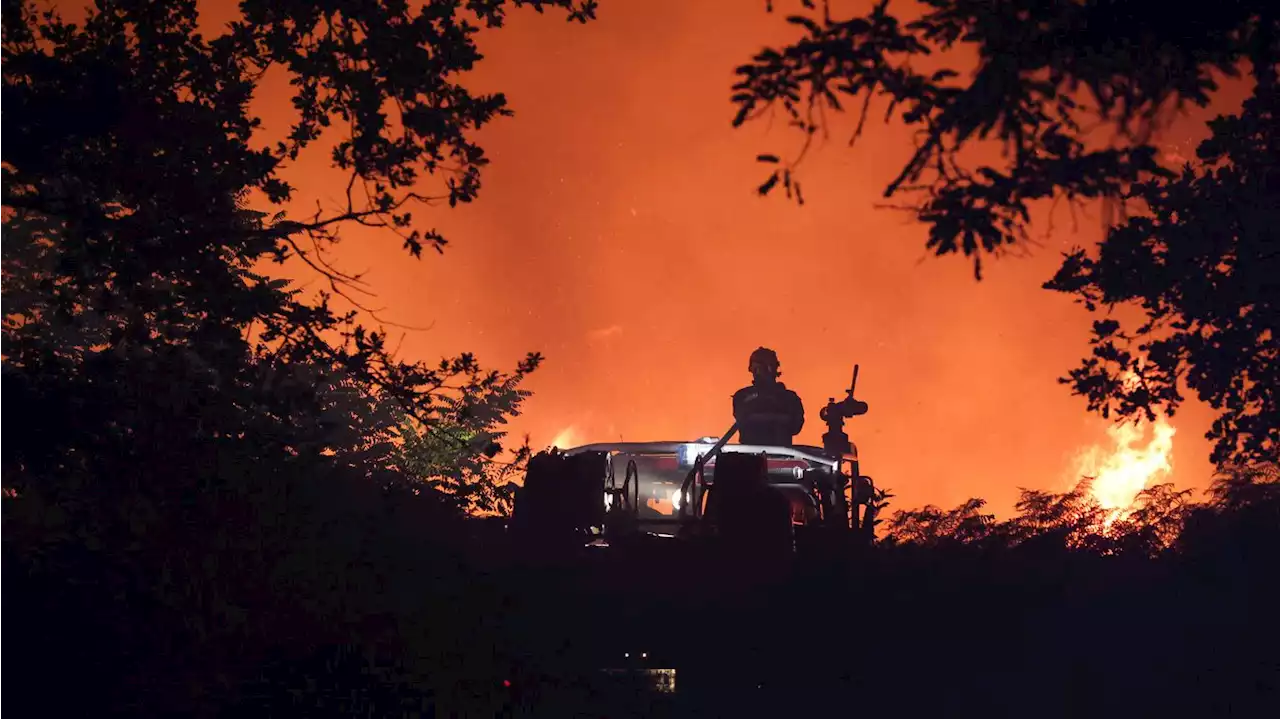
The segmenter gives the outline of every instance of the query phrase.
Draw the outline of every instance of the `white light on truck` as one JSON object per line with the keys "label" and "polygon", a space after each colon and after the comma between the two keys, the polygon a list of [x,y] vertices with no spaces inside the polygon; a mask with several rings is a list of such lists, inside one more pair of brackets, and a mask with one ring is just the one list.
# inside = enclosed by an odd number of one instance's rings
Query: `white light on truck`
{"label": "white light on truck", "polygon": [[692,467],[696,461],[699,455],[705,455],[713,448],[714,442],[709,443],[697,443],[683,444],[679,446],[679,454],[678,459],[680,467]]}

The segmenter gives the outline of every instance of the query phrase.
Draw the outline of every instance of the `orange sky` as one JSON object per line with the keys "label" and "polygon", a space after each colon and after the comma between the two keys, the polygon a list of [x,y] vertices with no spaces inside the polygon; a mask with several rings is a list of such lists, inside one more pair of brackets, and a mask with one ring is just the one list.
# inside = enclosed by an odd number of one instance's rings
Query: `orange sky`
{"label": "orange sky", "polygon": [[[517,117],[500,120],[480,136],[492,160],[478,203],[423,217],[453,240],[445,254],[410,260],[394,238],[349,232],[339,255],[347,269],[364,269],[388,320],[433,328],[406,334],[401,350],[406,357],[432,359],[470,349],[487,365],[507,368],[530,349],[544,352],[548,362],[527,384],[535,393],[515,427],[543,446],[569,426],[577,441],[677,439],[721,433],[731,423],[730,394],[748,381],[747,355],[761,343],[779,351],[785,382],[805,399],[808,421],[798,441],[820,445],[819,406],[846,386],[854,362],[862,366],[857,395],[872,408],[848,429],[861,451],[864,471],[895,493],[897,508],[984,496],[1000,514],[1009,511],[1019,486],[1059,489],[1070,483],[1077,453],[1105,439],[1105,421],[1085,413],[1085,403],[1056,382],[1085,352],[1090,317],[1067,298],[1040,289],[1068,245],[1097,238],[1101,226],[1097,207],[1082,216],[1076,232],[1064,207],[1055,218],[1056,231],[1028,256],[989,263],[980,285],[966,260],[925,258],[925,229],[900,213],[872,207],[912,148],[901,126],[874,126],[853,151],[839,139],[812,155],[804,169],[806,206],[753,195],[764,174],[753,158],[759,151],[787,152],[798,138],[780,126],[731,130],[730,72],[765,43],[790,37],[791,28],[757,2],[694,0],[605,0],[597,21],[584,26],[526,11],[514,12],[508,27],[481,43],[486,57],[470,82],[476,89],[506,91]],[[1210,472],[1204,435],[1211,419],[1201,407],[1189,405],[1175,418],[1174,469],[1178,484],[1202,486]],[[339,197],[345,184],[317,163],[292,170],[303,207]],[[1203,126],[1203,112],[1168,133],[1180,146]],[[268,90],[259,101],[278,104],[280,96]]]}

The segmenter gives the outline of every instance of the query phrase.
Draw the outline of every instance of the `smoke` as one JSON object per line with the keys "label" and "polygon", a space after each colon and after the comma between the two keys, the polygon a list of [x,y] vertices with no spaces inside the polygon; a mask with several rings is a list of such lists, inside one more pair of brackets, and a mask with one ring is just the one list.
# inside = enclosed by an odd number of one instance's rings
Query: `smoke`
{"label": "smoke", "polygon": [[[544,353],[547,362],[524,385],[533,394],[508,429],[539,446],[678,439],[720,434],[732,421],[730,395],[749,380],[746,356],[762,343],[781,353],[785,382],[805,400],[807,419],[798,442],[820,445],[824,427],[816,412],[829,397],[842,395],[854,363],[862,364],[858,394],[872,409],[847,427],[867,472],[892,489],[901,508],[984,496],[997,512],[1011,510],[1020,486],[1050,486],[1099,435],[1080,402],[1055,381],[1086,353],[1090,316],[1066,298],[1039,289],[1061,262],[1055,248],[1096,241],[1094,228],[1061,223],[1043,251],[989,263],[986,280],[975,285],[970,264],[960,258],[921,258],[927,231],[902,213],[876,209],[883,191],[914,151],[912,132],[897,124],[869,128],[875,139],[850,150],[837,141],[812,154],[803,167],[806,206],[755,196],[761,152],[789,153],[795,138],[780,122],[730,130],[732,69],[766,43],[794,37],[794,28],[763,12],[723,10],[722,3],[619,0],[587,27],[522,12],[480,44],[486,57],[466,82],[477,92],[506,91],[517,115],[487,127],[480,138],[491,159],[478,202],[422,217],[452,240],[444,255],[406,263],[400,244],[353,232],[343,245],[347,267],[366,269],[387,317],[432,331],[408,333],[401,354],[408,360],[472,350],[488,366],[508,367],[530,350]],[[1209,475],[1194,406],[1180,412],[1179,473]],[[1085,468],[1128,493],[1133,481],[1112,480],[1111,458],[1127,446],[1132,464],[1150,442],[1113,435]],[[344,186],[309,171],[298,179],[299,196],[325,198]],[[857,123],[850,117],[832,117],[834,138]]]}

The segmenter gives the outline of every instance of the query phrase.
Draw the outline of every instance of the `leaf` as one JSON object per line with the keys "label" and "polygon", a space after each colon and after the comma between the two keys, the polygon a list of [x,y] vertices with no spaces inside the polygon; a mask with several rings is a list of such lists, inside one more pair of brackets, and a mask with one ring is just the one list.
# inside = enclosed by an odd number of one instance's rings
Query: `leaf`
{"label": "leaf", "polygon": [[786,23],[803,26],[813,34],[819,34],[822,28],[814,21],[810,18],[803,16],[794,15],[786,18]]}
{"label": "leaf", "polygon": [[779,173],[776,170],[767,180],[758,187],[757,191],[760,196],[765,196],[776,186],[780,179]]}

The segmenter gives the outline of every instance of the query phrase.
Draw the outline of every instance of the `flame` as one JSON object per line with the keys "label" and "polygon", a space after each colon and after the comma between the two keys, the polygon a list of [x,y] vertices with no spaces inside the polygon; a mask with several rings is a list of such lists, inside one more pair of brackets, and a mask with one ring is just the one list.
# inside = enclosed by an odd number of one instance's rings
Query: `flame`
{"label": "flame", "polygon": [[[1111,510],[1105,522],[1108,527],[1117,519],[1126,514],[1141,491],[1172,474],[1172,453],[1175,430],[1164,413],[1158,413],[1152,422],[1135,421],[1113,424],[1105,430],[1114,445],[1109,451],[1096,444],[1081,454],[1076,475],[1093,478],[1090,494],[1104,510]],[[1142,380],[1137,371],[1129,370],[1123,380],[1125,390],[1132,390]],[[1151,437],[1146,440],[1149,428]]]}
{"label": "flame", "polygon": [[1111,519],[1118,517],[1131,505],[1139,492],[1171,474],[1173,441],[1175,429],[1164,415],[1158,415],[1153,423],[1133,422],[1109,426],[1106,431],[1113,445],[1109,448],[1097,444],[1080,454],[1076,476],[1094,477],[1090,493],[1103,509],[1113,510]]}
{"label": "flame", "polygon": [[576,446],[579,436],[575,425],[569,425],[561,430],[554,438],[551,443],[551,446],[564,449]]}

